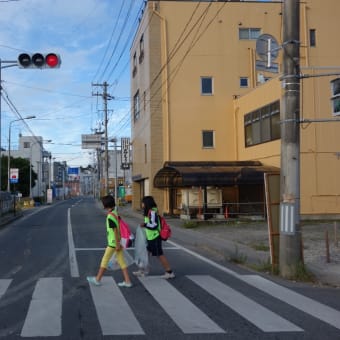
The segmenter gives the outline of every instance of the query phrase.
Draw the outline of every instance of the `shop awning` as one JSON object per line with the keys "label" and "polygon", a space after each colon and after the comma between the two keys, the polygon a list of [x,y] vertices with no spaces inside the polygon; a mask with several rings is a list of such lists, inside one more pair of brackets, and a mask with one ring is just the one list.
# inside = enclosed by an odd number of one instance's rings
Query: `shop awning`
{"label": "shop awning", "polygon": [[264,166],[261,162],[255,161],[232,161],[230,162],[165,162],[163,168],[158,171],[154,179],[154,187],[161,188],[189,187],[196,186],[231,186],[243,184],[262,184],[264,181],[264,173],[269,172],[279,172],[279,168],[270,166]]}

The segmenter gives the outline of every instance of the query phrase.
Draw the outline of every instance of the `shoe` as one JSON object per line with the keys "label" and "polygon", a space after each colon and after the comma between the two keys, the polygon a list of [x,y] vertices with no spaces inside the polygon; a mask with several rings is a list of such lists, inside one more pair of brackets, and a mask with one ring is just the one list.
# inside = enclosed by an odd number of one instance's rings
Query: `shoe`
{"label": "shoe", "polygon": [[148,272],[143,270],[140,270],[133,272],[133,275],[140,277],[144,277],[148,275]]}
{"label": "shoe", "polygon": [[96,286],[100,286],[101,284],[101,282],[97,281],[95,277],[91,276],[88,276],[87,279],[87,281],[91,284]]}
{"label": "shoe", "polygon": [[175,278],[175,276],[174,272],[168,273],[170,272],[166,272],[165,274],[161,276],[161,278],[166,279],[170,279]]}
{"label": "shoe", "polygon": [[132,288],[130,287],[132,287],[132,283],[128,283],[124,281],[121,282],[120,281],[117,285],[120,287]]}

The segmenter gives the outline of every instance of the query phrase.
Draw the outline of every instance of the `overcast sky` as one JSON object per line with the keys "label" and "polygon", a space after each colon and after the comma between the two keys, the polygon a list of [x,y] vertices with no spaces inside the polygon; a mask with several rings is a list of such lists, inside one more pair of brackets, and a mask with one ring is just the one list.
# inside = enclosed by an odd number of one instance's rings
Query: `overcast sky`
{"label": "overcast sky", "polygon": [[[8,146],[9,125],[11,121],[11,149],[18,149],[18,134],[42,136],[45,141],[51,139],[55,144],[45,144],[45,149],[51,152],[56,161],[65,161],[72,166],[85,166],[93,162],[93,156],[89,155],[90,150],[81,149],[81,135],[94,133],[94,129],[103,129],[103,100],[101,96],[92,96],[93,92],[103,93],[102,87],[93,87],[91,83],[102,84],[106,81],[109,85],[108,93],[115,98],[108,102],[109,116],[109,137],[130,137],[130,88],[129,77],[130,73],[129,52],[144,0],[0,0],[0,43],[1,75],[4,98],[1,102],[1,146],[7,150]],[[60,68],[51,70],[21,69],[16,66],[5,68],[7,61],[16,60],[18,55],[24,52],[54,52],[61,55],[62,63]],[[27,127],[20,121],[12,121],[35,114],[36,119],[26,120]],[[6,100],[13,103],[14,109],[8,106]]]}

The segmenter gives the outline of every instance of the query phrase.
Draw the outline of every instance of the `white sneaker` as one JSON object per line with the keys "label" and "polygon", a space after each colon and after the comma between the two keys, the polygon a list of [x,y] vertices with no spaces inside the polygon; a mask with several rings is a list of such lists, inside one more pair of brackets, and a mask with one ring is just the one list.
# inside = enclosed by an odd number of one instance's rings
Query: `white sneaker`
{"label": "white sneaker", "polygon": [[91,276],[93,277],[88,276],[87,279],[87,281],[91,284],[96,286],[100,286],[101,284],[101,282],[97,281],[95,277]]}
{"label": "white sneaker", "polygon": [[130,287],[132,287],[132,283],[128,283],[124,281],[121,282],[120,281],[117,285],[120,287],[132,288]]}
{"label": "white sneaker", "polygon": [[140,277],[144,277],[148,275],[148,272],[143,270],[140,270],[133,272],[133,275]]}
{"label": "white sneaker", "polygon": [[166,272],[165,274],[160,277],[162,278],[167,279],[171,279],[176,277],[175,276],[174,272],[168,273],[170,272]]}

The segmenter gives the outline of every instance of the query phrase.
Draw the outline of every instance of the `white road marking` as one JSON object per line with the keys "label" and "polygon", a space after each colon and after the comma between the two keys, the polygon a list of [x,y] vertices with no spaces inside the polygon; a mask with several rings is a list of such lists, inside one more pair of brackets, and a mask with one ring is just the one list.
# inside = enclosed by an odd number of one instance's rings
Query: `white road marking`
{"label": "white road marking", "polygon": [[70,212],[70,208],[68,208],[68,239],[69,255],[69,259],[70,267],[71,277],[79,277],[79,272],[75,249],[73,237],[71,219]]}
{"label": "white road marking", "polygon": [[187,277],[224,304],[252,323],[264,332],[299,332],[304,330],[290,322],[240,293],[210,276],[204,275],[195,275],[193,276],[189,275]]}
{"label": "white road marking", "polygon": [[169,242],[185,252],[218,269],[245,282],[250,285],[265,292],[266,293],[284,302],[289,304],[302,311],[327,323],[339,329],[340,329],[340,311],[339,311],[328,306],[306,297],[289,289],[277,284],[258,275],[241,275],[209,259],[208,259],[197,253],[181,246],[171,241],[167,241]]}
{"label": "white road marking", "polygon": [[[145,334],[137,319],[135,317],[131,309],[120,290],[120,289],[115,283],[112,277],[104,276],[102,279],[102,286],[97,286],[89,285],[95,306],[98,318],[102,331],[103,335],[141,335]],[[130,288],[121,288],[125,290]]]}
{"label": "white road marking", "polygon": [[340,329],[340,311],[337,310],[304,296],[289,289],[274,283],[261,277],[257,275],[248,275],[242,277],[242,280],[253,286],[278,299],[302,311],[339,329]]}
{"label": "white road marking", "polygon": [[225,333],[225,331],[221,328],[205,314],[199,309],[188,299],[163,278],[150,276],[144,278],[140,278],[140,280],[144,286],[183,332],[188,334],[199,333]]}
{"label": "white road marking", "polygon": [[3,279],[1,280],[0,281],[0,297],[1,299],[2,295],[4,295],[9,286],[12,281],[11,279]]}
{"label": "white road marking", "polygon": [[62,331],[61,315],[62,315],[62,278],[41,278],[37,282],[25,321],[21,334],[22,337],[56,336],[60,336]]}

